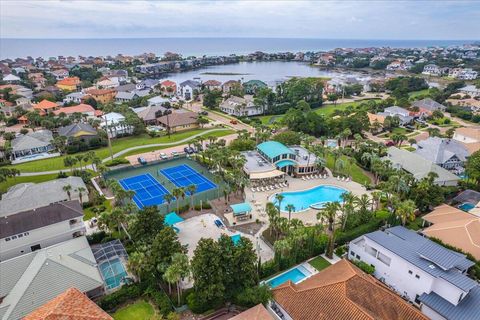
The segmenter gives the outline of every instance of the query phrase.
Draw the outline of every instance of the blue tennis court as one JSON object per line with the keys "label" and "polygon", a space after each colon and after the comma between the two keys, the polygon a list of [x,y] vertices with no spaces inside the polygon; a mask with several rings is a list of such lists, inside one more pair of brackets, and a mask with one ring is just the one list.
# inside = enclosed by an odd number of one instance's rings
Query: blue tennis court
{"label": "blue tennis court", "polygon": [[196,185],[197,189],[196,191],[197,193],[216,188],[216,184],[215,184],[199,173],[186,164],[181,165],[160,170],[160,172],[174,184],[178,187],[187,187],[192,184]]}
{"label": "blue tennis court", "polygon": [[163,196],[170,192],[163,186],[150,174],[143,174],[141,175],[135,176],[119,180],[120,185],[126,190],[131,190],[135,192],[133,199],[137,206],[141,209],[146,206],[153,206],[162,204],[164,201]]}

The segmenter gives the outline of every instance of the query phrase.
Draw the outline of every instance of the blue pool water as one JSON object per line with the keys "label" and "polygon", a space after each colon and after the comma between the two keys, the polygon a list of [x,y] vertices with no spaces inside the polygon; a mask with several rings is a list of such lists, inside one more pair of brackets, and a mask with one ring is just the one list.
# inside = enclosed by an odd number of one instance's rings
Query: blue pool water
{"label": "blue pool water", "polygon": [[[341,202],[341,195],[346,192],[348,192],[347,190],[339,187],[322,185],[309,189],[300,191],[290,192],[284,192],[280,193],[284,196],[284,198],[281,203],[281,211],[287,212],[286,207],[287,205],[292,204],[295,208],[294,212],[302,211],[308,209],[310,206],[315,205],[323,204],[328,202],[332,202],[336,201]],[[277,202],[274,195],[270,199],[275,205]]]}
{"label": "blue pool water", "polygon": [[464,203],[458,207],[460,209],[467,212],[476,207],[474,206],[476,205],[474,205],[470,203]]}
{"label": "blue pool water", "polygon": [[127,273],[120,259],[116,258],[102,263],[99,267],[107,289],[112,289],[116,288],[120,286],[123,278],[127,277]]}
{"label": "blue pool water", "polygon": [[278,276],[267,281],[267,284],[272,288],[274,288],[288,281],[289,280],[296,284],[307,277],[311,275],[311,272],[306,269],[306,268],[302,266],[298,266]]}

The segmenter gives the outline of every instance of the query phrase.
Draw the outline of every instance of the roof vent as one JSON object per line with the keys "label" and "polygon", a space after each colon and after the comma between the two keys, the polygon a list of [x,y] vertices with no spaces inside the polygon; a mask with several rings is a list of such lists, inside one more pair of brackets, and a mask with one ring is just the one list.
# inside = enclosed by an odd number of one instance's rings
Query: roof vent
{"label": "roof vent", "polygon": [[433,265],[429,265],[430,270],[431,269],[435,269],[435,266]]}

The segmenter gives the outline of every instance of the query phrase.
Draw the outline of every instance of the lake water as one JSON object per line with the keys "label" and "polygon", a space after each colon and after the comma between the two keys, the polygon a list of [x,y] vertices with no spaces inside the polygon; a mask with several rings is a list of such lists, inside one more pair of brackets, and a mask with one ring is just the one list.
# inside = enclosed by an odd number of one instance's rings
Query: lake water
{"label": "lake water", "polygon": [[358,78],[367,78],[366,75],[355,72],[351,72],[345,73],[336,71],[321,69],[303,62],[264,61],[259,62],[242,62],[234,64],[211,66],[185,72],[166,74],[160,77],[160,79],[169,79],[178,83],[186,80],[199,79],[203,81],[212,79],[224,82],[228,80],[239,80],[246,81],[254,79],[262,80],[270,86],[274,86],[278,83],[287,80],[292,77],[317,77],[340,78],[348,76],[354,76]]}
{"label": "lake water", "polygon": [[458,45],[474,42],[466,40],[363,40],[341,39],[315,39],[283,38],[157,38],[117,39],[0,39],[0,59],[31,56],[36,57],[49,57],[61,55],[67,56],[90,55],[94,56],[103,55],[115,55],[119,53],[130,55],[152,52],[161,55],[168,51],[180,53],[186,56],[193,55],[197,56],[208,55],[247,54],[255,51],[272,52],[291,51],[289,52],[330,50],[336,48],[356,48],[388,46],[394,48]]}

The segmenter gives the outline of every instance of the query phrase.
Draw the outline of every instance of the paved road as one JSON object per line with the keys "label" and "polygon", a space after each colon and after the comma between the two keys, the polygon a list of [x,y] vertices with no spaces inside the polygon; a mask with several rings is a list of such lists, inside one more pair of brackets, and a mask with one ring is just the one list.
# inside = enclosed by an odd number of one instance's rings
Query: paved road
{"label": "paved road", "polygon": [[[184,139],[173,142],[162,143],[137,146],[128,148],[114,154],[113,157],[116,158],[121,156],[131,151],[140,150],[144,148],[155,147],[166,147],[181,144],[190,140],[194,139],[199,136],[207,135],[213,132],[226,130],[222,128],[220,129],[213,129],[199,133]],[[34,176],[50,174],[55,174],[61,172],[66,172],[70,170],[67,167],[66,169],[49,171],[35,172],[21,172],[19,176]],[[106,162],[112,158],[109,157],[102,160],[102,162]],[[93,170],[93,166],[88,164],[87,169]],[[181,151],[187,145],[185,144],[180,146],[179,145],[179,149],[181,146]]]}

